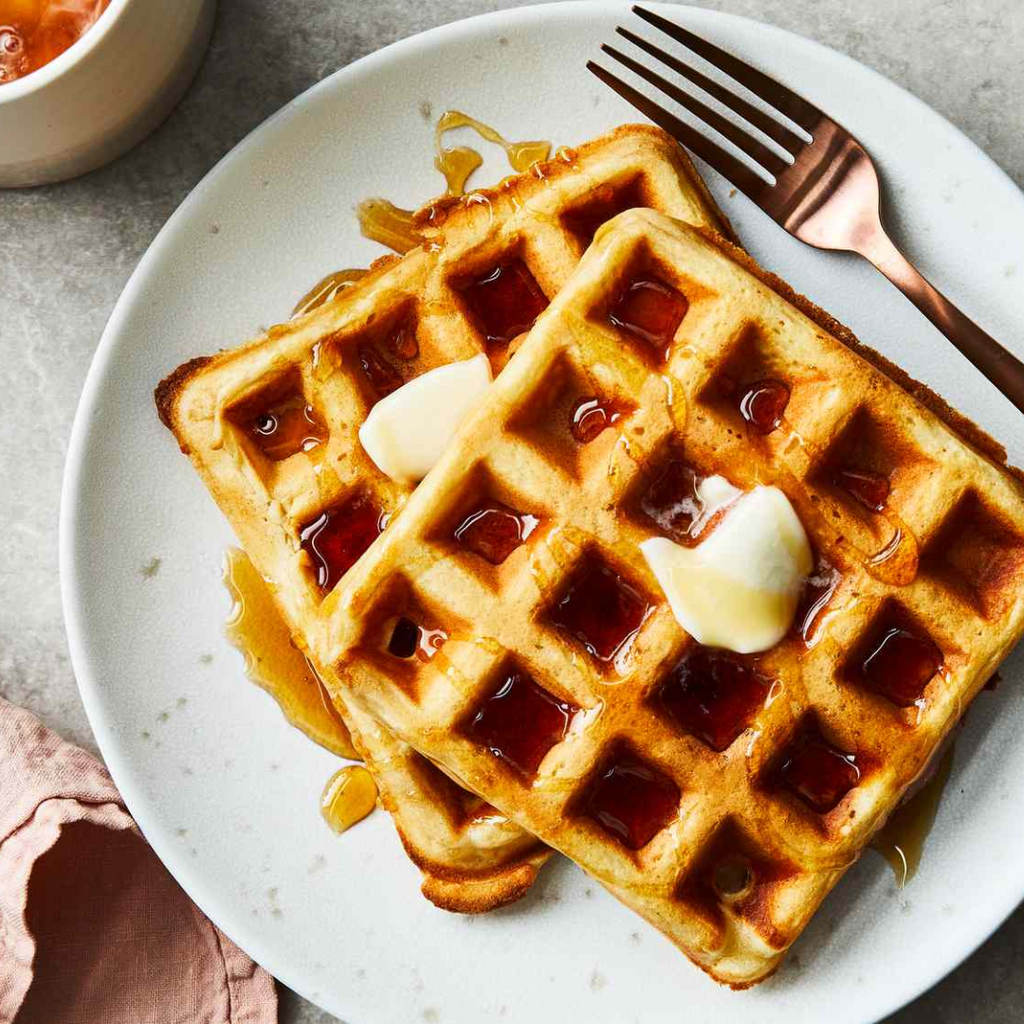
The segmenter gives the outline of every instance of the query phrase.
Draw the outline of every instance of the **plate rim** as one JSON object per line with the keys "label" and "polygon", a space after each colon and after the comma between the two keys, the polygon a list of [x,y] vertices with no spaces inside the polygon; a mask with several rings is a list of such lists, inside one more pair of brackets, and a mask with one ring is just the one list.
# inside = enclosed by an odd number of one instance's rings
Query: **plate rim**
{"label": "plate rim", "polygon": [[[243,158],[265,130],[294,113],[322,90],[337,88],[340,81],[362,75],[405,55],[484,30],[537,19],[585,18],[587,11],[629,11],[630,0],[560,0],[486,12],[446,23],[400,39],[343,66],[300,93],[252,129],[227,152],[199,180],[157,232],[130,275],[113,308],[92,357],[76,406],[62,476],[58,529],[58,563],[62,612],[73,673],[94,738],[106,765],[128,809],[160,861],[202,912],[228,936],[245,935],[245,941],[236,943],[280,981],[318,1007],[321,994],[312,999],[313,980],[302,975],[298,965],[281,964],[282,955],[243,920],[231,919],[231,928],[225,928],[215,894],[196,896],[196,891],[204,888],[201,878],[173,848],[149,841],[147,831],[159,818],[136,788],[131,765],[121,757],[116,731],[101,699],[102,685],[94,678],[81,606],[84,591],[79,578],[79,551],[76,544],[82,506],[76,499],[81,490],[97,398],[116,350],[122,323],[170,236],[229,165]],[[793,39],[822,53],[828,59],[867,74],[877,88],[896,91],[958,143],[1008,191],[1007,199],[1024,207],[1024,195],[1006,171],[973,140],[933,107],[877,70],[821,42],[755,18],[683,4],[652,2],[647,5],[677,15],[693,14]],[[1019,894],[1008,906],[974,917],[969,939],[949,961],[920,971],[914,982],[890,990],[889,998],[879,1002],[879,1020],[891,1015],[931,989],[966,960],[1003,925],[1024,899],[1024,868],[1019,877]]]}

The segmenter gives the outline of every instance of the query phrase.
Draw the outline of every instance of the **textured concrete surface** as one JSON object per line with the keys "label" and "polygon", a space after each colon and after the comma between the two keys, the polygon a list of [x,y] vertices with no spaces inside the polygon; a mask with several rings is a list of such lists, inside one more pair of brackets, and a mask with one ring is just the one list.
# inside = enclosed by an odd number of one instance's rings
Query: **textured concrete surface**
{"label": "textured concrete surface", "polygon": [[[130,272],[163,222],[218,158],[282,104],[335,69],[394,40],[458,18],[510,5],[485,0],[400,0],[367,5],[355,0],[221,0],[212,49],[186,100],[156,134],[120,161],[71,183],[20,192],[0,192],[0,554],[0,695],[34,710],[50,727],[95,750],[69,664],[60,609],[57,573],[57,519],[61,471],[76,401],[91,357],[107,317]],[[1018,0],[716,0],[703,5],[755,17],[818,39],[850,54],[911,90],[958,125],[1024,187],[1024,65],[1019,56],[1024,33],[1024,5]],[[954,974],[890,1020],[904,1024],[974,1021],[983,1024],[1024,1021],[1024,910],[1018,910],[1000,932]],[[290,1024],[334,1021],[288,991],[282,991],[281,1020]]]}

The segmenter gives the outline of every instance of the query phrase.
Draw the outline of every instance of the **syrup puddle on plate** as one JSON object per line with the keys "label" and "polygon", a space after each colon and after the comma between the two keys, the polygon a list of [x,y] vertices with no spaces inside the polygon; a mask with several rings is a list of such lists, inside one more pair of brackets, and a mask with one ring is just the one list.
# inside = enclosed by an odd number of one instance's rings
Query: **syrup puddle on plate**
{"label": "syrup puddle on plate", "polygon": [[926,842],[933,826],[943,793],[949,778],[955,749],[951,746],[943,755],[934,774],[913,797],[897,808],[883,828],[875,836],[869,847],[884,857],[892,870],[898,889],[903,889],[917,872]]}
{"label": "syrup puddle on plate", "polygon": [[304,655],[293,643],[289,632],[275,606],[268,586],[246,555],[238,548],[228,548],[224,559],[223,580],[234,604],[225,626],[226,638],[244,655],[246,676],[273,697],[290,723],[315,742],[341,757],[358,760],[359,756],[353,746],[348,730],[334,706],[323,684]]}
{"label": "syrup puddle on plate", "polygon": [[361,201],[356,208],[360,230],[364,237],[377,242],[400,254],[404,254],[422,243],[425,239],[417,224],[414,210],[402,208],[382,197],[371,197]]}
{"label": "syrup puddle on plate", "polygon": [[366,768],[358,765],[352,765],[339,768],[326,783],[321,797],[320,808],[322,817],[333,831],[340,834],[367,817],[376,806],[378,791],[372,775]]}
{"label": "syrup puddle on plate", "polygon": [[446,132],[464,127],[470,127],[484,140],[501,146],[505,151],[508,162],[513,171],[519,173],[527,171],[536,164],[548,158],[551,151],[551,142],[542,140],[509,141],[492,127],[458,110],[448,110],[438,119],[435,129],[435,154],[434,166],[445,177],[448,196],[458,197],[464,195],[466,183],[471,175],[482,163],[482,157],[478,151],[466,146],[461,146],[445,149],[443,145],[443,137]]}

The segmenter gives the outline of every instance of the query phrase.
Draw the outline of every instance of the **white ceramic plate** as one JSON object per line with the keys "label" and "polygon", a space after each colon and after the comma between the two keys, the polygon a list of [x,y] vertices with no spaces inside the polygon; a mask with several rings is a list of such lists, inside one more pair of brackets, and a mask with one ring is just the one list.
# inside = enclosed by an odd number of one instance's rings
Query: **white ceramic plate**
{"label": "white ceramic plate", "polygon": [[[406,39],[345,69],[297,99],[229,153],[164,227],[128,284],[103,336],[78,410],[65,479],[61,536],[65,612],[74,664],[89,717],[112,774],[151,844],[190,895],[228,934],[285,983],[354,1024],[382,1021],[703,1021],[866,1021],[893,1011],[951,970],[999,925],[1024,893],[1020,821],[1024,818],[1021,657],[1010,658],[1000,690],[980,697],[958,746],[954,772],[918,878],[900,895],[880,857],[866,855],[827,901],[775,980],[738,995],[716,987],[655,932],[565,862],[551,864],[531,895],[514,907],[478,918],[447,915],[419,897],[417,872],[405,858],[386,814],[380,813],[339,839],[318,818],[318,791],[337,762],[286,725],[270,699],[243,680],[241,660],[221,636],[228,604],[218,572],[230,532],[154,412],[151,389],[166,372],[188,357],[213,351],[286,316],[295,298],[326,270],[367,263],[380,249],[359,237],[351,207],[361,197],[381,193],[409,206],[438,191],[427,109],[463,108],[515,137],[577,142],[637,116],[583,69],[627,12],[622,8],[574,3],[496,13]],[[947,122],[894,85],[844,56],[765,25],[706,11],[674,8],[674,16],[804,91],[856,132],[879,161],[899,234],[922,267],[994,335],[1014,344],[1024,317],[1020,239],[1024,237],[1024,199],[1008,179]],[[851,258],[817,253],[793,241],[712,175],[713,188],[753,253],[1012,446],[1013,461],[1024,462],[1020,416],[875,272]],[[141,571],[152,559],[161,560],[154,576]]]}

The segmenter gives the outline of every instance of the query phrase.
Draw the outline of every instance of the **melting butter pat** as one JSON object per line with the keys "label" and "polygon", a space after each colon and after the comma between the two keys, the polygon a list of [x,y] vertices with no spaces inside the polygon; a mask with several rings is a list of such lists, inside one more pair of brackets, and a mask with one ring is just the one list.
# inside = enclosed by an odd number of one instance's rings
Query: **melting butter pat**
{"label": "melting butter pat", "polygon": [[745,493],[718,474],[702,479],[696,489],[698,511],[690,530],[691,536],[697,536],[716,514]]}
{"label": "melting butter pat", "polygon": [[[639,544],[680,625],[701,644],[748,654],[766,650],[780,641],[789,630],[795,614],[803,579],[812,571],[812,555],[804,527],[786,496],[775,487],[759,486],[749,492],[731,492],[715,483],[705,497],[727,498],[722,519],[704,542],[689,549],[659,536]],[[720,478],[708,478],[702,486]]]}
{"label": "melting butter pat", "polygon": [[394,481],[405,484],[418,483],[438,460],[464,418],[492,381],[490,362],[483,353],[470,359],[445,365],[423,373],[376,403],[357,433],[363,448],[378,468]]}

